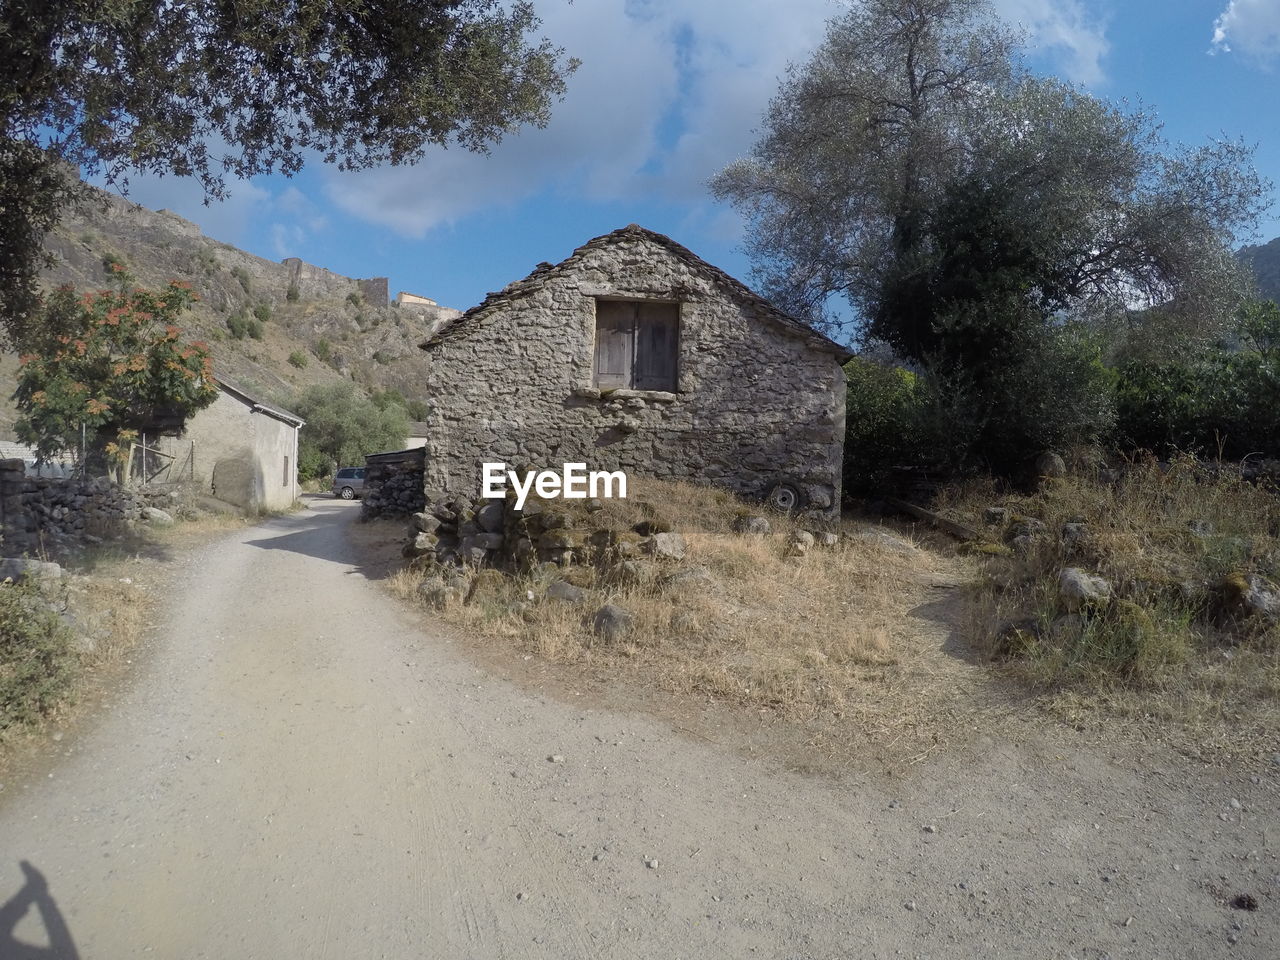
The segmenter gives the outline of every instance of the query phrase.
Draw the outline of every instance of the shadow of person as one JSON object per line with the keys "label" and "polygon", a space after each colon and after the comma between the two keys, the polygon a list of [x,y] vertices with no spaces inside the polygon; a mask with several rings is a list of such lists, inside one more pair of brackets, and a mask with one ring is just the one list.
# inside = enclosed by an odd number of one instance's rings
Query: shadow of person
{"label": "shadow of person", "polygon": [[[0,907],[0,960],[79,960],[79,955],[62,915],[49,893],[46,878],[26,860],[19,862],[26,879],[24,886]],[[36,908],[45,928],[49,946],[36,946],[17,940],[13,932],[33,904]]]}

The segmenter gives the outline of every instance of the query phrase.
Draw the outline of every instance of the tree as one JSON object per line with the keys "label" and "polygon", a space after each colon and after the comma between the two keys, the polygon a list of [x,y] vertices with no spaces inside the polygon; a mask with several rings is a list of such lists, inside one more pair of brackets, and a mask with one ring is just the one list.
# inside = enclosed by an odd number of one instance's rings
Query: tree
{"label": "tree", "polygon": [[0,313],[12,338],[26,333],[41,261],[40,240],[75,190],[75,166],[124,186],[131,170],[199,178],[210,199],[224,195],[226,175],[242,178],[277,171],[292,174],[314,155],[343,169],[413,162],[430,146],[452,142],[479,151],[516,125],[547,122],[551,101],[564,91],[564,77],[577,65],[547,41],[530,38],[539,23],[528,0],[434,0],[430,2],[370,3],[365,0],[236,0],[43,0],[37,3],[6,0],[0,8]]}
{"label": "tree", "polygon": [[404,407],[397,403],[388,403],[381,407],[362,392],[351,382],[345,380],[330,384],[309,386],[290,405],[307,422],[301,431],[299,458],[301,479],[327,475],[333,467],[360,464],[367,454],[402,449],[409,434],[409,417]]}
{"label": "tree", "polygon": [[[1092,320],[1124,316],[1145,322],[1222,325],[1244,289],[1229,248],[1233,233],[1256,223],[1266,186],[1249,165],[1250,149],[1223,141],[1195,151],[1173,148],[1160,137],[1158,124],[1141,111],[1127,112],[1053,79],[1031,77],[1015,58],[1016,38],[994,19],[986,0],[861,0],[829,25],[826,40],[808,63],[792,69],[765,117],[764,135],[750,154],[715,177],[712,189],[747,213],[752,254],[765,289],[782,305],[824,324],[829,297],[844,298],[854,310],[858,332],[885,340],[918,361],[937,347],[936,325],[949,298],[956,314],[998,285],[1004,306],[1025,304],[1042,324],[1066,311]],[[952,241],[976,211],[985,247],[971,243],[957,253]]]}
{"label": "tree", "polygon": [[14,398],[20,415],[15,425],[19,439],[34,445],[41,459],[78,447],[84,434],[118,461],[125,455],[125,444],[141,431],[180,431],[190,415],[213,402],[217,395],[208,349],[203,343],[184,343],[177,321],[193,297],[188,287],[175,282],[161,293],[133,288],[125,274],[119,289],[78,296],[68,288],[60,288],[49,297],[39,313],[39,325],[28,341],[34,352],[23,354]]}

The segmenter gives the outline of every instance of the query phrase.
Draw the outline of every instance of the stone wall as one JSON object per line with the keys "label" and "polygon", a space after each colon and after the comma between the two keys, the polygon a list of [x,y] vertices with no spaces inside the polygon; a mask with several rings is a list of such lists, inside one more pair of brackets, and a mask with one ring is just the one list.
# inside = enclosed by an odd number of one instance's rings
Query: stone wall
{"label": "stone wall", "polygon": [[367,520],[379,517],[406,516],[424,508],[425,504],[423,476],[424,462],[420,451],[416,450],[400,456],[376,455],[367,459],[364,486],[362,494],[362,518]]}
{"label": "stone wall", "polygon": [[25,478],[22,460],[0,461],[0,551],[6,556],[20,556],[26,553],[58,552],[60,548],[116,535],[124,531],[129,523],[141,519],[149,503],[143,494],[120,487],[106,477],[86,480],[68,479]]}
{"label": "stone wall", "polygon": [[[591,469],[617,470],[714,483],[749,497],[762,495],[780,478],[800,486],[812,510],[839,510],[845,393],[842,349],[779,315],[749,290],[665,238],[633,226],[590,242],[557,267],[546,265],[447,326],[426,345],[433,369],[424,388],[430,407],[426,485],[430,503],[478,495],[483,461],[557,469],[566,461],[581,461]],[[593,384],[596,297],[666,301],[679,303],[678,383],[675,392],[594,389]]]}

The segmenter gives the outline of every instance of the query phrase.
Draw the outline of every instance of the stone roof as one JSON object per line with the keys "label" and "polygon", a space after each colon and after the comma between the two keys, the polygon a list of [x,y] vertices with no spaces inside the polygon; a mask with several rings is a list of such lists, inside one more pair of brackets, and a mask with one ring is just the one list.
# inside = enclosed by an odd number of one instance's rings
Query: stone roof
{"label": "stone roof", "polygon": [[295,427],[300,427],[306,424],[304,419],[282,408],[256,399],[240,387],[215,374],[214,379],[222,391],[238,399],[253,409]]}
{"label": "stone roof", "polygon": [[491,312],[537,291],[550,278],[573,270],[590,253],[617,243],[633,240],[645,240],[661,247],[713,281],[730,297],[753,310],[759,317],[772,323],[783,331],[802,339],[815,349],[835,353],[842,364],[854,354],[849,348],[823,335],[807,324],[782,311],[739,281],[667,236],[634,224],[595,238],[575,250],[569,257],[557,264],[541,263],[525,278],[510,284],[500,291],[488,293],[483,302],[443,325],[419,346],[425,350],[454,339],[468,336],[480,327],[482,319]]}

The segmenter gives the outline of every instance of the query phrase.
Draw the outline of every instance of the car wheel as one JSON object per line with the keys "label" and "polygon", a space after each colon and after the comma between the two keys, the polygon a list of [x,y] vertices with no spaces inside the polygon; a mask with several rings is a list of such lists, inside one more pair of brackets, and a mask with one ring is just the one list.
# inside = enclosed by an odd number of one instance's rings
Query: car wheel
{"label": "car wheel", "polygon": [[347,500],[351,500],[355,498],[355,491],[349,486],[344,486],[340,493],[341,498]]}
{"label": "car wheel", "polygon": [[804,506],[804,495],[799,485],[788,480],[780,480],[771,484],[766,491],[765,502],[772,507],[780,512],[789,513],[799,510]]}

